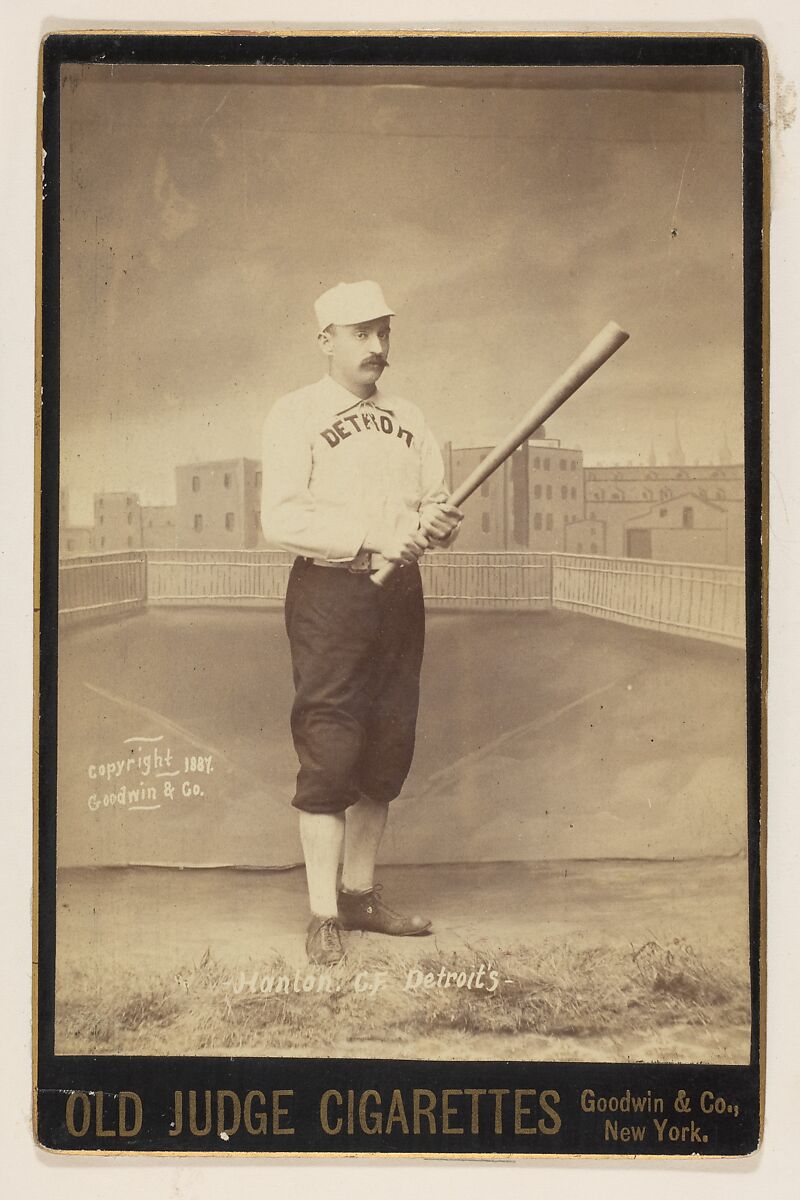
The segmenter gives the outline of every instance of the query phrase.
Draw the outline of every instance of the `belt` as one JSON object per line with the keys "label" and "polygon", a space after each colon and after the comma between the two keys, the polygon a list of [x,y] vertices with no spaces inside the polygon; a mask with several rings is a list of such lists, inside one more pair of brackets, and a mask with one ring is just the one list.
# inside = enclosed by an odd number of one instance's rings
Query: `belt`
{"label": "belt", "polygon": [[305,558],[306,562],[320,567],[345,570],[354,573],[372,574],[379,568],[372,565],[373,556],[371,552],[361,551],[350,561],[334,561],[318,558]]}

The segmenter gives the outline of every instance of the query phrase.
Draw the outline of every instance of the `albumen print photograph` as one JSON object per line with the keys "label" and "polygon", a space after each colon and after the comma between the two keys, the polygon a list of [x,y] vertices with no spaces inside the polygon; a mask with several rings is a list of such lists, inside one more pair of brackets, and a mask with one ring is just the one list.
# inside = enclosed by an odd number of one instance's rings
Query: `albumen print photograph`
{"label": "albumen print photograph", "polygon": [[110,65],[62,66],[60,145],[60,461],[55,1054],[746,1064],[751,1038],[745,646],[742,85],[741,67]]}

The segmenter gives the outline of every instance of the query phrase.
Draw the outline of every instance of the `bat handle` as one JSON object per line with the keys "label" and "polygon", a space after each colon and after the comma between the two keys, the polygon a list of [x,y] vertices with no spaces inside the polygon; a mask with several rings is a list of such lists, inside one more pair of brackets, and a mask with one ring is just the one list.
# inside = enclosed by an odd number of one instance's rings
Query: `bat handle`
{"label": "bat handle", "polygon": [[382,587],[384,586],[401,564],[393,562],[388,562],[374,573],[369,576],[370,580],[375,586]]}

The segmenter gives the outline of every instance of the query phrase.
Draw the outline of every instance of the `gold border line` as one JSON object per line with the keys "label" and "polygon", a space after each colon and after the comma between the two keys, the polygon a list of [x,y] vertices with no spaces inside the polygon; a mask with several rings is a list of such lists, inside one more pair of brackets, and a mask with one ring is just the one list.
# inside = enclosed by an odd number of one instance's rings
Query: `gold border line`
{"label": "gold border line", "polygon": [[[32,810],[33,885],[32,890],[32,1085],[31,1108],[32,1131],[37,1144],[41,1146],[38,1127],[39,1031],[39,833],[40,679],[41,589],[41,462],[42,440],[42,359],[43,189],[42,182],[44,162],[43,146],[44,134],[43,62],[44,56],[44,38],[39,45],[37,76],[36,169],[35,270],[34,396],[33,401],[34,435],[34,484],[33,507],[34,529],[33,579],[33,645]],[[57,735],[52,744],[57,748]]]}
{"label": "gold border line", "polygon": [[768,623],[770,501],[769,494],[769,444],[770,422],[769,401],[770,363],[770,257],[771,146],[770,135],[770,64],[767,48],[761,39],[756,39],[760,42],[762,73],[762,203],[761,254],[762,276],[761,353],[762,384],[761,393],[761,534],[760,543],[762,552],[760,586],[762,609],[760,693],[759,852],[759,1058],[759,1125],[758,1148],[763,1146],[765,1115],[766,1070],[767,960],[767,841],[768,773],[767,744],[768,713],[767,708],[769,665]]}
{"label": "gold border line", "polygon": [[[534,40],[545,38],[572,38],[581,37],[597,39],[619,38],[652,39],[722,39],[757,42],[761,46],[763,61],[767,59],[766,44],[756,33],[703,30],[696,31],[660,30],[637,31],[612,29],[576,30],[471,30],[439,28],[431,29],[401,28],[378,29],[362,26],[355,28],[310,27],[306,29],[286,28],[243,29],[232,27],[223,29],[102,27],[54,29],[42,35],[42,42],[53,36],[101,36],[188,37],[206,38],[227,37],[264,38],[269,37],[303,38],[318,37],[406,37],[410,38],[452,37],[461,39],[494,38],[500,39],[523,38]],[[135,63],[125,64],[98,63],[91,65],[169,66],[192,65],[203,66],[267,66],[271,64],[240,63],[218,64]],[[511,66],[527,69],[548,64],[487,64],[500,67]],[[673,67],[677,69],[683,64],[642,64],[643,67]],[[628,64],[575,64],[579,66],[623,67]],[[447,67],[462,65],[481,67],[480,63],[454,64],[437,64]],[[354,64],[342,63],[342,67],[372,66],[376,64]],[[717,64],[697,64],[698,70]],[[331,66],[340,64],[311,64]],[[300,67],[307,64],[288,64]],[[398,64],[403,67],[415,64]]]}

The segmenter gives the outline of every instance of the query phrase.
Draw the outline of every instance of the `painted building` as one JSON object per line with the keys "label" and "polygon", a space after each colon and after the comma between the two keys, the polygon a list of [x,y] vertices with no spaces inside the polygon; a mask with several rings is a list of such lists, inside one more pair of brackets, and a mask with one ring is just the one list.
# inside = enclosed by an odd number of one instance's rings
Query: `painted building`
{"label": "painted building", "polygon": [[[638,526],[630,523],[642,518],[652,521],[652,529],[661,530],[659,511],[665,504],[672,513],[672,502],[687,494],[695,496],[697,505],[713,505],[725,514],[725,547],[723,559],[715,549],[712,558],[686,559],[674,558],[670,561],[709,561],[740,565],[744,562],[744,466],[730,464],[691,466],[680,464],[671,466],[623,467],[588,467],[584,470],[585,516],[588,521],[604,522],[606,531],[606,554],[615,557],[629,556],[627,530]],[[703,538],[683,538],[672,540],[673,545],[695,546],[695,553],[702,554],[705,543]],[[657,534],[656,543],[666,544],[662,536]],[[652,558],[663,557],[653,550]]]}
{"label": "painted building", "polygon": [[80,525],[72,523],[69,490],[61,488],[59,494],[59,553],[60,557],[91,554],[94,546],[94,527],[89,525]]}
{"label": "painted building", "polygon": [[105,492],[94,495],[94,540],[93,551],[98,553],[127,549],[139,549],[142,545],[141,511],[138,494],[133,492]]}
{"label": "painted building", "polygon": [[[522,447],[481,485],[464,506],[465,517],[456,546],[460,550],[493,551],[507,549],[526,550],[528,546],[528,531],[529,509],[527,469],[527,447]],[[485,456],[490,447],[482,446],[456,446],[446,443],[443,449],[446,474],[451,490],[466,478]]]}
{"label": "painted building", "polygon": [[74,526],[68,525],[62,527],[60,531],[59,550],[59,557],[92,554],[94,546],[94,526]]}
{"label": "painted building", "polygon": [[529,548],[536,551],[559,551],[565,548],[566,532],[570,525],[584,518],[584,485],[583,454],[581,450],[563,448],[558,441],[529,442],[530,537]]}
{"label": "painted building", "polygon": [[175,545],[180,548],[229,549],[263,547],[265,543],[261,532],[260,513],[262,469],[260,461],[244,458],[176,466]]}
{"label": "painted building", "polygon": [[[582,450],[563,448],[557,439],[547,439],[543,426],[533,438],[515,452],[465,503],[465,517],[457,544],[458,549],[479,551],[520,550],[546,551],[565,549],[566,529],[584,516],[584,492]],[[454,446],[448,443],[444,448],[446,471],[451,489],[463,481],[492,448],[485,446]]]}
{"label": "painted building", "polygon": [[742,503],[744,498],[744,478],[742,465],[708,465],[688,466],[669,466],[623,467],[585,467],[586,504],[590,507],[593,501],[653,502],[670,498],[682,491],[693,490],[702,498],[718,503]]}
{"label": "painted building", "polygon": [[721,506],[703,499],[695,493],[687,492],[656,505],[645,513],[627,519],[624,529],[625,557],[651,559],[668,562],[703,563],[724,565],[727,561],[727,532],[728,514]]}
{"label": "painted building", "polygon": [[568,553],[606,556],[606,526],[604,521],[583,519],[570,524],[566,528],[564,549]]}
{"label": "painted building", "polygon": [[153,549],[174,548],[176,544],[176,506],[172,505],[155,506],[151,505],[142,505],[141,509],[142,541],[144,548]]}

